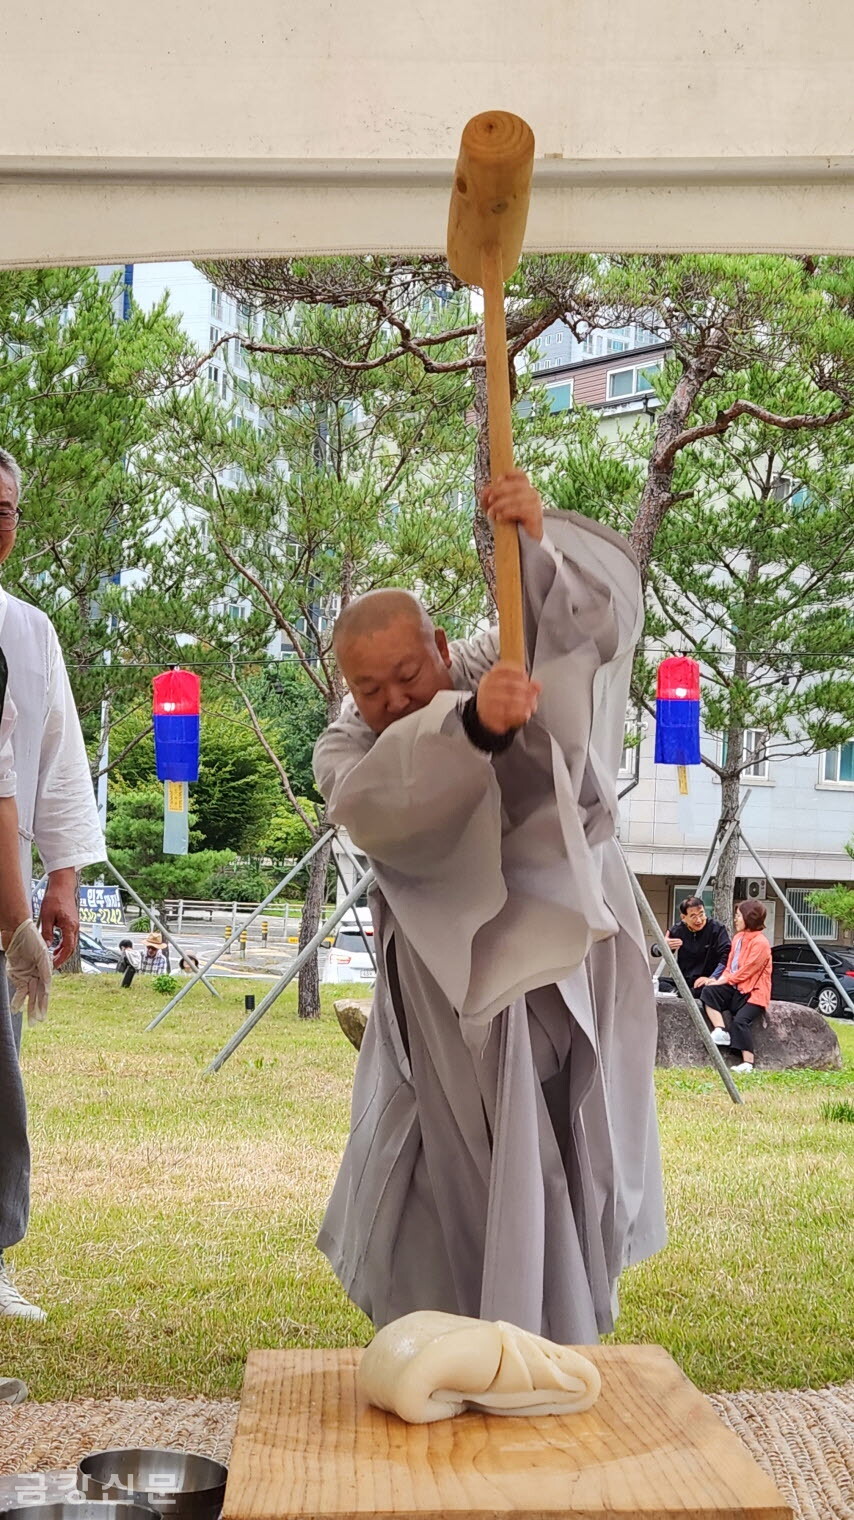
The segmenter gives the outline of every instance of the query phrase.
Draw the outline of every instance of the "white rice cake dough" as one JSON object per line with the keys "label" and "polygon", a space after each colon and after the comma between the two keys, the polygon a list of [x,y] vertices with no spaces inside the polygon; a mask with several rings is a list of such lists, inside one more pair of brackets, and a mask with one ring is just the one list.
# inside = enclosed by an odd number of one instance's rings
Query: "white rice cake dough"
{"label": "white rice cake dough", "polygon": [[370,1403],[411,1423],[426,1423],[453,1417],[467,1409],[514,1416],[534,1416],[580,1412],[591,1407],[600,1393],[601,1383],[598,1369],[580,1353],[504,1322],[490,1322],[437,1311],[419,1310],[397,1319],[381,1329],[363,1353],[357,1372],[357,1388]]}

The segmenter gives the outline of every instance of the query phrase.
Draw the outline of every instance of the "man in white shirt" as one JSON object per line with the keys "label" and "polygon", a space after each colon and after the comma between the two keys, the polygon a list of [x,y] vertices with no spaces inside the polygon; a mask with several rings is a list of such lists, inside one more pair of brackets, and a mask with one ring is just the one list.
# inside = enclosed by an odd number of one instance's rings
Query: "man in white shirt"
{"label": "man in white shirt", "polygon": [[[18,714],[12,739],[16,777],[21,876],[28,889],[32,875],[32,842],[36,843],[48,878],[40,916],[41,935],[50,947],[57,929],[62,937],[53,962],[61,966],[75,950],[79,929],[78,870],[105,858],[106,848],[99,821],[83,737],[56,632],[45,613],[0,589],[0,643],[8,668],[8,694]],[[13,456],[0,447],[0,565],[15,548],[22,474]],[[0,1111],[0,1199],[5,1188],[16,1195],[16,1214],[26,1223],[29,1193],[28,1171],[17,1163],[15,1137],[5,1132],[6,1115]],[[9,1280],[2,1254],[24,1231],[8,1240],[0,1232],[0,1315],[40,1319],[44,1313],[25,1301]],[[0,1083],[7,1057],[0,1048]],[[20,1022],[15,1029],[15,1042],[20,1045]]]}
{"label": "man in white shirt", "polygon": [[[16,785],[12,738],[16,721],[15,705],[7,693],[8,676],[5,659],[0,650],[0,937],[0,1108],[3,1130],[3,1150],[0,1160],[0,1239],[14,1241],[25,1233],[28,1201],[29,1150],[27,1141],[25,1101],[12,1024],[9,991],[13,992],[12,1006],[20,1009],[26,1001],[31,1020],[45,1017],[53,960],[31,917],[31,903],[21,875],[15,791]],[[16,1404],[27,1396],[26,1384],[16,1377],[0,1377],[0,1402]],[[17,1293],[19,1317],[39,1317],[42,1313]],[[7,1297],[14,1304],[17,1290],[9,1283]]]}

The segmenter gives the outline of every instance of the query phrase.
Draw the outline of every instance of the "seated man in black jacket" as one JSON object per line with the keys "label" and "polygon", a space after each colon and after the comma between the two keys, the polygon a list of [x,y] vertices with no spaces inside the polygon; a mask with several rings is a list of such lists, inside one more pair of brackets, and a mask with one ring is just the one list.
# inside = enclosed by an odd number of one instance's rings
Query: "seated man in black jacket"
{"label": "seated man in black jacket", "polygon": [[[666,943],[676,954],[678,966],[692,991],[698,978],[718,977],[726,965],[731,943],[730,933],[724,924],[707,917],[702,898],[690,895],[679,904],[680,921],[667,932]],[[675,985],[670,978],[660,977],[658,985],[660,992],[676,991]],[[650,952],[654,956],[661,956],[659,945],[653,945]]]}

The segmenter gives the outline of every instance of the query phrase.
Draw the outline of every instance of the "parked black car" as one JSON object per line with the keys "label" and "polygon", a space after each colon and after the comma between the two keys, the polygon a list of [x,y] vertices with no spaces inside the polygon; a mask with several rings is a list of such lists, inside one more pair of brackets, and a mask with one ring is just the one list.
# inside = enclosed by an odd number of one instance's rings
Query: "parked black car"
{"label": "parked black car", "polygon": [[[826,1017],[850,1017],[851,1013],[843,1001],[838,990],[812,949],[806,944],[779,944],[772,947],[772,998],[814,1006]],[[835,974],[854,998],[854,952],[826,949],[824,953]]]}
{"label": "parked black car", "polygon": [[[120,953],[115,949],[105,945],[81,929],[79,933],[79,947],[83,971],[98,973],[115,971],[121,958]],[[53,938],[54,954],[61,941],[61,935],[59,930],[55,928]]]}
{"label": "parked black car", "polygon": [[120,957],[117,950],[102,944],[93,937],[81,931],[79,937],[81,960],[89,971],[100,972],[112,972],[116,970]]}

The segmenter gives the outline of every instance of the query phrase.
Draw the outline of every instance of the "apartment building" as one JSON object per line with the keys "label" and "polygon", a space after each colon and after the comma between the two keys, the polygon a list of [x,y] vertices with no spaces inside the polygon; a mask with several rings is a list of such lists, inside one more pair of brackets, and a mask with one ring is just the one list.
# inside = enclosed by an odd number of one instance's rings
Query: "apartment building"
{"label": "apartment building", "polygon": [[[143,309],[150,310],[165,298],[171,313],[177,317],[190,340],[203,353],[211,353],[201,373],[223,404],[234,407],[252,422],[260,423],[260,410],[245,392],[241,381],[249,377],[242,338],[257,335],[258,316],[249,306],[239,302],[211,282],[190,262],[153,262],[124,267],[123,290],[132,290],[133,297]],[[249,616],[249,603],[236,584],[222,608],[236,622]],[[270,657],[277,660],[294,657],[294,646],[283,631],[276,631],[269,646]],[[310,610],[317,626],[323,629],[334,619],[336,607],[317,604]],[[304,632],[304,620],[299,618],[295,625],[298,633]]]}

